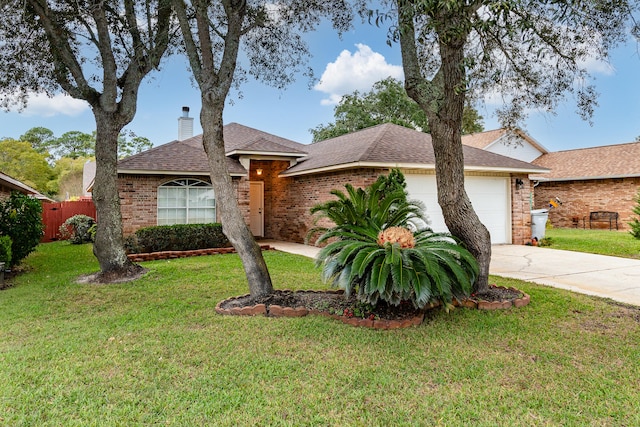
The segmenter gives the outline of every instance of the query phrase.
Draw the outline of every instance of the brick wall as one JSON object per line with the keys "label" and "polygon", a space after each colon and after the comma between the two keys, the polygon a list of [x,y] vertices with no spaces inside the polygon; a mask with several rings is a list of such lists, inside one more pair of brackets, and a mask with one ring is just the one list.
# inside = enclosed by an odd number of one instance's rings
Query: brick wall
{"label": "brick wall", "polygon": [[[247,224],[249,223],[249,181],[260,181],[264,183],[264,204],[265,238],[303,243],[308,230],[314,226],[314,220],[309,211],[311,207],[334,198],[329,192],[334,189],[344,190],[344,185],[349,183],[356,187],[365,187],[374,182],[379,175],[388,173],[387,169],[369,169],[361,168],[315,175],[283,178],[277,176],[290,166],[288,161],[260,161],[252,160],[249,177],[236,178],[232,179],[238,195],[238,204]],[[166,182],[180,178],[189,178],[209,180],[205,177],[120,175],[119,186],[124,235],[130,235],[140,228],[157,224],[157,187]],[[523,244],[531,240],[530,208],[531,192],[531,184],[526,175],[511,177],[512,219],[512,240],[514,244]],[[523,180],[523,188],[516,188],[516,178]],[[257,168],[262,169],[262,175],[257,175]]]}
{"label": "brick wall", "polygon": [[386,169],[353,169],[317,175],[282,178],[275,184],[271,205],[271,221],[268,237],[276,239],[303,243],[308,229],[314,226],[314,221],[309,211],[314,205],[336,198],[329,193],[334,189],[344,190],[344,185],[350,183],[355,187],[366,187],[375,181],[379,175],[388,173]]}
{"label": "brick wall", "polygon": [[[531,216],[530,212],[533,199],[533,186],[527,175],[516,175],[511,177],[512,221],[512,243],[521,245],[531,241]],[[517,179],[521,179],[522,183],[521,188],[516,184]]]}
{"label": "brick wall", "polygon": [[126,175],[120,174],[118,178],[118,187],[120,198],[121,210],[123,225],[123,234],[126,236],[132,234],[140,228],[157,225],[157,190],[159,186],[169,181],[182,178],[191,178],[205,181],[209,181],[208,177],[196,176],[177,176],[155,175]]}
{"label": "brick wall", "polygon": [[[619,179],[609,179],[559,182],[541,182],[535,189],[535,208],[544,208],[548,206],[549,200],[557,197],[563,202],[558,208],[550,209],[549,218],[554,227],[575,227],[574,219],[578,220],[577,226],[589,228],[589,213],[593,211],[612,211],[620,213],[618,223],[621,230],[629,229],[628,223],[634,216],[632,210],[635,205],[634,199],[640,186],[640,178],[623,178]],[[608,228],[608,224],[600,223],[599,227]]]}
{"label": "brick wall", "polygon": [[138,229],[144,227],[157,225],[157,187],[168,180],[165,176],[119,175],[118,184],[123,225],[123,232],[125,236],[132,234]]}

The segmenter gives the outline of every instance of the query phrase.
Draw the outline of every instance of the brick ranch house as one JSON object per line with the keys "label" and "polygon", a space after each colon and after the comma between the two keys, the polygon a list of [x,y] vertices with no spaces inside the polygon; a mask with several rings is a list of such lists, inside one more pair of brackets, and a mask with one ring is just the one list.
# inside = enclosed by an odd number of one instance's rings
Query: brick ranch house
{"label": "brick ranch house", "polygon": [[[309,211],[312,206],[331,199],[331,189],[343,189],[346,182],[358,187],[367,186],[394,168],[400,168],[405,175],[410,198],[422,200],[425,204],[434,231],[446,231],[436,192],[434,155],[430,135],[391,124],[384,124],[332,139],[307,145],[302,144],[232,122],[224,127],[224,133],[228,167],[237,191],[239,205],[254,236],[302,243],[307,231],[314,223]],[[211,222],[217,220],[215,194],[210,184],[207,159],[201,144],[202,136],[183,135],[179,130],[179,139],[122,160],[118,163],[119,185],[124,234],[131,234],[140,227],[187,222]],[[544,167],[465,145],[464,151],[467,192],[481,220],[490,230],[493,243],[523,244],[531,239],[530,203],[533,189],[528,177],[532,173],[540,174],[546,171]]]}
{"label": "brick ranch house", "polygon": [[[557,198],[562,201],[562,205],[549,211],[549,218],[554,227],[581,227],[590,228],[589,220],[590,212],[599,211],[618,212],[618,229],[629,230],[628,222],[634,218],[632,210],[636,204],[634,200],[640,186],[640,142],[629,143],[547,153],[534,160],[534,164],[552,170],[546,175],[530,175],[535,184],[535,206],[541,208],[546,207],[550,199]],[[608,223],[593,223],[593,228],[600,227],[610,228]]]}

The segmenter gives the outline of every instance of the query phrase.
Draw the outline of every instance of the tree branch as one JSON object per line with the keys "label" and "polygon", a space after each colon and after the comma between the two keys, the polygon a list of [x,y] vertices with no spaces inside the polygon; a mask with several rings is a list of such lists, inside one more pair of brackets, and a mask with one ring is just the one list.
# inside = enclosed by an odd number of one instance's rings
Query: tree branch
{"label": "tree branch", "polygon": [[186,6],[183,0],[173,0],[172,3],[178,19],[186,52],[192,72],[196,81],[200,84],[202,77],[202,62],[199,53],[199,49],[195,42],[192,31],[189,19],[187,15]]}
{"label": "tree branch", "polygon": [[97,47],[100,55],[102,66],[103,91],[100,102],[105,112],[116,112],[118,95],[117,65],[112,46],[109,25],[104,8],[100,6],[97,2],[92,9],[91,14],[95,22],[98,36],[98,42]]}
{"label": "tree branch", "polygon": [[[66,92],[78,99],[83,99],[92,104],[98,102],[99,97],[99,93],[89,85],[87,80],[84,75],[82,68],[75,55],[69,41],[72,40],[64,26],[59,23],[45,0],[26,0],[27,4],[31,7],[40,20],[49,41],[50,49],[55,58],[54,64],[58,78],[58,82]],[[70,74],[75,84],[68,79]]]}

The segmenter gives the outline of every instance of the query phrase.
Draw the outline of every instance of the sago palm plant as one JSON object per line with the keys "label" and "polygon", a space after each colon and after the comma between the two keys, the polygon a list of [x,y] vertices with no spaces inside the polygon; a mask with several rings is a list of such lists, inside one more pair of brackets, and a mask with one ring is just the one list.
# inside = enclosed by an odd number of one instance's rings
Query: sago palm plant
{"label": "sago palm plant", "polygon": [[412,231],[408,227],[424,219],[422,207],[418,203],[409,201],[403,188],[390,188],[381,179],[366,189],[355,189],[350,185],[346,186],[347,194],[337,190],[331,191],[338,199],[315,206],[312,212],[333,222],[334,226],[327,228],[315,228],[310,233],[322,232],[316,243],[328,243],[318,254],[316,264],[322,267],[323,279],[335,286],[344,289],[347,295],[355,292],[361,302],[375,305],[381,300],[396,306],[402,301],[411,301],[420,309],[431,301],[438,300],[448,306],[453,299],[468,296],[478,272],[477,263],[473,256],[450,235],[445,233],[436,233],[425,227]]}

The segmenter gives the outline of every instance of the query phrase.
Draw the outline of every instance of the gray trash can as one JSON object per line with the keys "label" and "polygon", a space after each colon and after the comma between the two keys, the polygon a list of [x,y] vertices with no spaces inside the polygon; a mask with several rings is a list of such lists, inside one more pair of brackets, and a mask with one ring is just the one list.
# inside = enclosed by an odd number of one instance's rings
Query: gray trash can
{"label": "gray trash can", "polygon": [[545,237],[546,224],[548,219],[548,209],[539,209],[531,211],[531,219],[532,235],[532,239],[535,238],[539,241]]}

